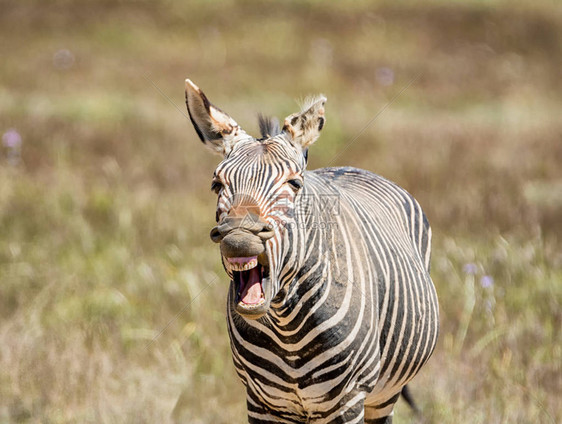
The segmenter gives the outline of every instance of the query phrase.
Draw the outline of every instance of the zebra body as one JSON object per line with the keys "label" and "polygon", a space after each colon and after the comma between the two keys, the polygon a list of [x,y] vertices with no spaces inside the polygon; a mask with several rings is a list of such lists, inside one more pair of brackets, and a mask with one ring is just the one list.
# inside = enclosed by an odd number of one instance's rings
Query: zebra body
{"label": "zebra body", "polygon": [[[322,198],[339,199],[339,209],[318,210],[314,205],[296,205],[304,211],[296,216],[305,219],[292,227],[295,253],[286,255],[300,264],[284,264],[288,274],[279,285],[285,287],[274,301],[268,314],[256,321],[248,321],[239,316],[232,308],[228,308],[228,327],[232,342],[234,361],[239,375],[249,389],[248,402],[250,417],[264,421],[271,410],[293,423],[312,418],[334,423],[341,403],[362,408],[362,403],[379,405],[395,397],[430,356],[437,338],[437,319],[436,296],[428,273],[430,230],[419,205],[408,193],[386,180],[369,172],[351,168],[330,168],[305,173],[307,187],[301,196],[303,202],[322,203]],[[399,353],[404,360],[396,360]]]}
{"label": "zebra body", "polygon": [[[230,117],[221,119],[226,128],[222,134],[237,134],[222,144],[225,157],[215,172],[215,179],[221,182],[217,212],[218,226],[210,233],[213,239],[221,243],[223,262],[232,280],[228,294],[227,321],[235,368],[246,389],[249,422],[254,423],[391,423],[394,405],[402,389],[429,358],[436,344],[438,329],[438,307],[436,294],[429,273],[431,230],[419,204],[403,189],[376,174],[355,168],[326,168],[306,172],[307,125],[318,122],[317,133],[324,125],[322,102],[287,118],[282,133],[257,140],[247,137]],[[203,141],[212,142],[218,114],[197,87],[187,82],[187,102],[192,120]],[[201,108],[212,118],[209,127],[205,130]],[[246,218],[250,216],[255,218],[248,225]]]}

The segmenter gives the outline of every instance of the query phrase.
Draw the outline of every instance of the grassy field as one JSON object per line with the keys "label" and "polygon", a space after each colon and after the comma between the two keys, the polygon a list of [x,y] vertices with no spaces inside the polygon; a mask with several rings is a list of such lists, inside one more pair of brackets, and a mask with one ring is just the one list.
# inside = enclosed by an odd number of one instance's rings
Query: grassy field
{"label": "grassy field", "polygon": [[[436,354],[411,385],[428,423],[562,423],[562,9],[556,0],[522,1],[446,0],[385,2],[348,1],[336,2],[180,1],[4,0],[0,17],[0,131],[3,135],[0,156],[0,423],[158,423],[181,419],[188,424],[245,422],[244,392],[233,371],[224,315],[227,279],[208,233],[214,222],[215,195],[208,190],[217,158],[202,148],[184,112],[183,81],[188,76],[250,132],[257,133],[257,112],[283,117],[299,108],[293,99],[321,92],[328,96],[326,128],[310,154],[309,168],[347,164],[372,170],[402,185],[420,201],[433,225],[434,239],[432,274],[440,298],[442,329]],[[396,423],[415,421],[404,403],[398,404]],[[365,125],[393,99],[392,104],[366,129]]]}

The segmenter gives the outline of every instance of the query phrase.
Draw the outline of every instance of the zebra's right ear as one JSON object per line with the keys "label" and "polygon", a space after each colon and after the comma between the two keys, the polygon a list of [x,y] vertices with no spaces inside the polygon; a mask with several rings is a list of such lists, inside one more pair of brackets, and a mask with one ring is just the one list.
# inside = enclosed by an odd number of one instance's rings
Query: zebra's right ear
{"label": "zebra's right ear", "polygon": [[283,131],[290,136],[292,143],[296,146],[300,146],[304,151],[317,140],[324,125],[325,121],[325,112],[324,105],[327,99],[322,95],[307,99],[302,108],[301,112],[289,115],[284,122]]}
{"label": "zebra's right ear", "polygon": [[235,144],[247,134],[240,127],[234,119],[210,103],[203,91],[189,79],[186,79],[185,84],[186,105],[192,123],[199,137],[204,144],[214,152],[225,156],[229,154]]}

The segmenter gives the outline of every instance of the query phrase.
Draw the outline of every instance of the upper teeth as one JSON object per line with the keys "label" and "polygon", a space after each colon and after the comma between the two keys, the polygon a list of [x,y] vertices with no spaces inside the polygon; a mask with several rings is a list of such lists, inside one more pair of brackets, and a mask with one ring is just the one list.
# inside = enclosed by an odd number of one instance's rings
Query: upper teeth
{"label": "upper teeth", "polygon": [[247,258],[229,258],[225,261],[225,265],[229,271],[242,271],[249,270],[257,266],[258,262],[256,257],[251,257]]}

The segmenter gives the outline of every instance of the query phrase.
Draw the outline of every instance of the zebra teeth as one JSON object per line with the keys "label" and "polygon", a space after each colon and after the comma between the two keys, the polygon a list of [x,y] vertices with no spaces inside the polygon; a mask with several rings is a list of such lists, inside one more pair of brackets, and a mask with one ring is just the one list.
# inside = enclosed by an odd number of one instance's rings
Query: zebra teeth
{"label": "zebra teeth", "polygon": [[232,272],[235,271],[246,271],[256,267],[258,263],[257,257],[253,257],[243,258],[226,258],[225,265],[228,271]]}

